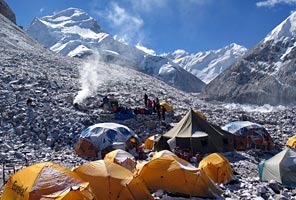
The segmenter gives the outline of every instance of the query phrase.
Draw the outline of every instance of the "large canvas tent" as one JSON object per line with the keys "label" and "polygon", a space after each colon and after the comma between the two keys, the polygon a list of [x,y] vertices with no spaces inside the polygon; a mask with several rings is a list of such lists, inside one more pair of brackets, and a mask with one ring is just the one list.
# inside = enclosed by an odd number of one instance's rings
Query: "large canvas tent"
{"label": "large canvas tent", "polygon": [[267,130],[262,126],[259,124],[248,121],[235,121],[229,123],[222,127],[222,129],[234,134],[235,135],[234,140],[234,147],[238,150],[244,150],[253,148],[260,149],[268,149],[266,150],[272,149],[274,145],[272,139],[269,134]]}
{"label": "large canvas tent", "polygon": [[120,124],[114,123],[101,123],[90,126],[82,132],[78,141],[76,145],[75,150],[76,154],[87,157],[97,157],[98,152],[105,150],[113,145],[118,145],[118,143],[122,143],[124,147],[127,141],[132,138],[138,142],[139,142],[138,136],[128,127]]}
{"label": "large canvas tent", "polygon": [[202,153],[215,152],[222,152],[233,151],[233,134],[223,130],[219,127],[212,124],[203,119],[191,109],[181,120],[178,124],[166,133],[162,135],[155,147],[156,150],[160,150],[169,149],[173,150],[174,146],[183,149],[189,149],[193,153],[204,152]]}
{"label": "large canvas tent", "polygon": [[258,166],[259,170],[259,177],[261,181],[267,181],[274,180],[288,187],[296,187],[296,150],[288,147],[283,150],[271,158],[270,159],[261,161]]}

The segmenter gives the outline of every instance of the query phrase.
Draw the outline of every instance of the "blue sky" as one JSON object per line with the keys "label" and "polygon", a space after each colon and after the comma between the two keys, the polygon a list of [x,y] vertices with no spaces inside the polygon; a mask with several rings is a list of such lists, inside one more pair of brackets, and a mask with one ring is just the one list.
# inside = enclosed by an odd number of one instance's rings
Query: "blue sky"
{"label": "blue sky", "polygon": [[158,54],[170,52],[179,49],[183,49],[191,53],[195,53],[200,51],[215,50],[223,47],[231,43],[236,43],[251,48],[261,40],[274,28],[291,14],[296,8],[296,0],[17,0],[5,0],[15,13],[17,18],[17,23],[25,28],[30,24],[34,17],[41,17],[47,15],[52,15],[57,12],[70,7],[74,7],[82,9],[88,13],[97,20],[102,29],[114,36],[118,39],[126,42],[131,45],[141,45],[153,50]]}

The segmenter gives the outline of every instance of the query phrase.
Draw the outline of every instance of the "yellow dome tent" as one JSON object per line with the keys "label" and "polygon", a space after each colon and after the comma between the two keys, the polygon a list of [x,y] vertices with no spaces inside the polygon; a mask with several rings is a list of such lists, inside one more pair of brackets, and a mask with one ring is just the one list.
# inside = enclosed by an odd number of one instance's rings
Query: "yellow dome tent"
{"label": "yellow dome tent", "polygon": [[104,158],[105,161],[109,161],[120,165],[125,168],[131,171],[136,168],[136,161],[134,156],[127,152],[123,150],[119,149],[115,150],[114,150],[106,154]]}
{"label": "yellow dome tent", "polygon": [[286,143],[287,146],[294,148],[296,148],[296,135],[292,136],[291,139],[290,137]]}
{"label": "yellow dome tent", "polygon": [[52,194],[50,195],[46,195],[40,199],[43,200],[93,200],[94,198],[93,194],[88,190],[86,188],[88,187],[89,183],[86,183],[82,185],[84,186],[78,187],[72,187],[65,190],[61,192],[60,191]]}
{"label": "yellow dome tent", "polygon": [[222,191],[209,179],[205,173],[192,165],[188,162],[180,158],[173,156],[164,156],[162,157],[156,158],[142,165],[141,168],[137,171],[137,175],[141,177],[149,189],[155,191],[161,189],[171,193],[186,194],[184,195],[203,197],[208,197],[212,198],[217,195],[221,195]]}
{"label": "yellow dome tent", "polygon": [[1,200],[38,200],[42,198],[57,192],[61,192],[67,189],[78,187],[86,190],[85,195],[87,192],[86,200],[90,196],[91,191],[87,183],[81,178],[70,170],[64,167],[55,164],[50,162],[45,162],[43,163],[35,164],[20,170],[10,177],[5,187],[2,195]]}
{"label": "yellow dome tent", "polygon": [[119,165],[112,162],[107,162],[103,160],[98,160],[96,161],[88,162],[72,170],[76,173],[81,177],[89,182],[91,187],[94,192],[95,199],[100,200],[102,199],[107,200],[124,200],[128,199],[143,200],[152,200],[153,198],[147,188],[145,184],[138,178],[133,178],[132,172]]}
{"label": "yellow dome tent", "polygon": [[163,106],[166,110],[167,111],[173,111],[174,110],[172,106],[165,101],[162,101],[160,104],[160,106]]}
{"label": "yellow dome tent", "polygon": [[233,172],[230,164],[227,158],[220,154],[216,153],[212,153],[200,161],[199,166],[199,168],[205,172],[213,181],[219,184],[222,183],[226,184],[227,183],[231,180],[233,176]]}

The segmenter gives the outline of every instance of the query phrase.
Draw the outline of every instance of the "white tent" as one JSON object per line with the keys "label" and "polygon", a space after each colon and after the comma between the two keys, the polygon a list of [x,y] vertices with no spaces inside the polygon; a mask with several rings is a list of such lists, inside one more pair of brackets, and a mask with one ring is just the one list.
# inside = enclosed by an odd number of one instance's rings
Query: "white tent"
{"label": "white tent", "polygon": [[271,158],[267,160],[262,161],[258,166],[259,168],[259,176],[261,181],[267,181],[274,180],[279,182],[286,186],[291,187],[295,187],[296,185],[296,149],[286,148],[285,149],[277,154]]}

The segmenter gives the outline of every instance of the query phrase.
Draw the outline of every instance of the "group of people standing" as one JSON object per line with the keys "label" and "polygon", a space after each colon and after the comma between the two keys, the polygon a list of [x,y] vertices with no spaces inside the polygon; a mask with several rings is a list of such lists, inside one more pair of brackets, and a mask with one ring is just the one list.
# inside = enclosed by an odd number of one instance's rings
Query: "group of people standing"
{"label": "group of people standing", "polygon": [[157,96],[153,101],[148,97],[147,93],[145,93],[144,96],[144,103],[146,108],[150,109],[155,113],[157,113],[159,120],[165,120],[165,114],[166,110],[164,106],[161,106],[159,100]]}

